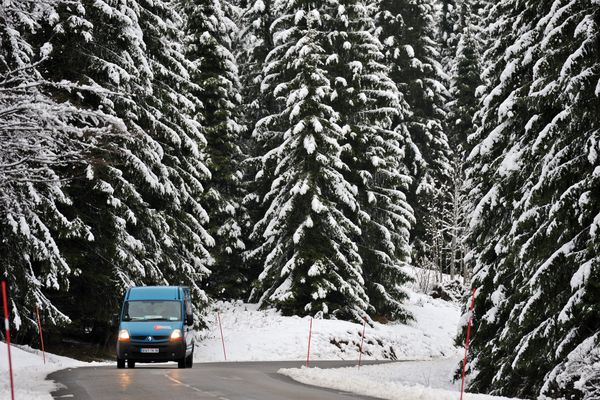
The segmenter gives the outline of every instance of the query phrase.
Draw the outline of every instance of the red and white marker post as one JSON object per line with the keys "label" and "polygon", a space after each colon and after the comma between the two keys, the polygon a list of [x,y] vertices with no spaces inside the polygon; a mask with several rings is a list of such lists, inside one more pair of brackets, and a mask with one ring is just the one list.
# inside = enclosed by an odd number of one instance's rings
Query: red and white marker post
{"label": "red and white marker post", "polygon": [[5,323],[5,327],[7,347],[9,368],[10,379],[11,393],[11,399],[14,400],[14,390],[13,375],[11,354],[10,335],[9,315],[8,308],[8,298],[7,293],[6,282],[2,280],[2,292],[4,309]]}
{"label": "red and white marker post", "polygon": [[472,292],[470,309],[469,310],[469,315],[467,331],[465,347],[465,352],[462,369],[461,395],[460,399],[463,400],[466,368],[468,350],[469,346],[470,334],[472,324],[475,296],[477,288],[473,288]]}
{"label": "red and white marker post", "polygon": [[363,347],[365,334],[366,326],[366,319],[364,319],[363,326],[362,336],[361,341],[359,353],[358,368],[360,369],[362,358]]}
{"label": "red and white marker post", "polygon": [[309,367],[310,355],[311,342],[312,330],[313,318],[311,318],[310,321],[309,331],[308,342],[307,357],[306,361],[306,365],[307,369]]}
{"label": "red and white marker post", "polygon": [[218,322],[220,330],[221,337],[222,343],[223,352],[225,361],[227,360],[226,353],[224,338],[221,321],[219,312],[217,312]]}
{"label": "red and white marker post", "polygon": [[43,360],[44,364],[46,363],[45,354],[44,341],[43,337],[43,333],[40,316],[39,312],[39,308],[36,304],[36,313],[40,338],[41,347],[43,355]]}

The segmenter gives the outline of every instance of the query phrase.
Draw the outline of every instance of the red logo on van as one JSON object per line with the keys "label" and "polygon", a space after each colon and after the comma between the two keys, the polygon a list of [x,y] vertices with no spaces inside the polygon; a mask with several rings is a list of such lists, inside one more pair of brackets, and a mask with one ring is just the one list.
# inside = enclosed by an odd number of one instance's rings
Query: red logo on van
{"label": "red logo on van", "polygon": [[170,326],[156,325],[154,326],[154,330],[167,330],[172,328]]}

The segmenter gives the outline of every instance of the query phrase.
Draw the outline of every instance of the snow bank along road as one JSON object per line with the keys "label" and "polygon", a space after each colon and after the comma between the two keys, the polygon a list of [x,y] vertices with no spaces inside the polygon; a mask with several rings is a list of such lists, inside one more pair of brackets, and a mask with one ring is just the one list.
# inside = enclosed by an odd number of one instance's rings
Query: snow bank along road
{"label": "snow bank along road", "polygon": [[[110,400],[198,399],[205,400],[336,400],[363,399],[373,399],[348,393],[305,385],[277,373],[280,368],[297,368],[303,364],[299,360],[290,362],[249,362],[196,364],[193,369],[177,369],[176,364],[142,364],[134,369],[117,369],[113,367],[93,367],[69,369],[49,374],[48,379],[56,381],[62,388],[53,393],[54,399],[93,400],[97,399]],[[352,362],[335,361],[320,361],[316,364],[322,368],[333,368],[356,365]]]}

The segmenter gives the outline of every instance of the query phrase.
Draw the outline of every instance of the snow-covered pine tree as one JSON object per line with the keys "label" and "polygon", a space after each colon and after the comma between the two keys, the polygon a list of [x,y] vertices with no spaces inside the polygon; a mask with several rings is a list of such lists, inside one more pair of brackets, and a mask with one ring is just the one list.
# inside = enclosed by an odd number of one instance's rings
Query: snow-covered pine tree
{"label": "snow-covered pine tree", "polygon": [[186,20],[186,51],[188,59],[195,64],[190,79],[197,85],[199,92],[195,95],[202,99],[204,107],[197,114],[207,141],[207,165],[211,173],[211,178],[205,187],[204,203],[209,215],[208,231],[215,238],[216,244],[212,251],[215,262],[212,274],[206,284],[206,289],[211,296],[219,298],[241,298],[250,290],[247,274],[244,270],[241,254],[245,249],[242,231],[248,219],[246,210],[242,204],[243,194],[242,181],[243,175],[241,164],[244,158],[240,145],[244,128],[240,123],[241,94],[236,61],[232,53],[232,37],[237,34],[237,27],[225,12],[230,6],[222,6],[222,0],[184,0],[182,4]]}
{"label": "snow-covered pine tree", "polygon": [[269,91],[262,91],[261,87],[263,79],[264,65],[268,55],[273,49],[273,39],[270,27],[276,17],[274,7],[274,0],[249,0],[243,9],[239,23],[239,30],[236,55],[239,65],[240,74],[243,90],[245,123],[249,124],[249,128],[254,128],[255,124],[272,110],[272,103],[267,96]]}
{"label": "snow-covered pine tree", "polygon": [[92,244],[68,243],[64,246],[74,249],[73,259],[81,270],[80,286],[84,288],[91,282],[103,288],[115,298],[128,286],[135,284],[185,284],[190,286],[196,299],[207,301],[199,283],[207,274],[211,258],[205,246],[214,242],[203,226],[209,218],[199,202],[203,192],[202,184],[210,175],[204,164],[203,149],[206,143],[194,114],[202,104],[192,93],[192,84],[189,80],[190,64],[183,55],[181,20],[175,10],[174,3],[162,1],[119,0],[115,1],[63,2],[61,13],[65,15],[65,22],[56,29],[55,46],[61,49],[46,67],[50,76],[57,81],[71,76],[78,81],[102,90],[72,92],[82,107],[103,109],[122,118],[127,125],[128,134],[125,140],[113,140],[108,147],[110,151],[97,154],[83,174],[86,178],[70,185],[70,190],[78,200],[73,211],[92,226],[95,239]]}
{"label": "snow-covered pine tree", "polygon": [[600,30],[598,26],[599,4],[594,1],[574,1],[524,2],[505,0],[490,8],[489,49],[486,53],[485,86],[480,128],[472,139],[476,145],[469,158],[472,195],[477,203],[471,217],[470,241],[475,247],[472,257],[476,272],[473,284],[481,290],[476,301],[473,368],[478,372],[470,385],[475,390],[522,397],[594,399],[599,395],[600,374],[596,367],[600,335],[598,235],[600,204],[599,200],[598,151],[600,100]]}
{"label": "snow-covered pine tree", "polygon": [[442,66],[446,68],[449,66],[456,51],[457,38],[457,30],[459,30],[458,18],[459,14],[457,6],[457,0],[438,0],[439,15],[438,16],[438,30],[437,41],[439,44],[442,57],[441,60]]}
{"label": "snow-covered pine tree", "polygon": [[[248,0],[243,5],[239,24],[239,33],[236,43],[236,55],[240,72],[241,90],[243,101],[243,121],[247,128],[243,141],[245,152],[248,156],[244,162],[244,185],[247,191],[247,195],[242,203],[247,207],[251,227],[255,225],[264,215],[267,210],[263,208],[261,200],[269,191],[272,178],[273,165],[266,166],[262,165],[262,157],[270,148],[280,145],[280,139],[276,135],[271,142],[263,140],[259,142],[252,137],[257,122],[268,115],[278,112],[274,99],[270,97],[270,91],[262,89],[267,55],[274,49],[273,38],[270,28],[276,16],[275,4],[274,0]],[[244,262],[249,272],[249,276],[252,280],[256,279],[262,270],[263,264],[259,257],[244,257]],[[247,237],[248,248],[254,248],[260,245],[260,241],[254,244],[252,237]],[[255,179],[257,173],[262,170],[262,179]]]}
{"label": "snow-covered pine tree", "polygon": [[344,136],[342,129],[338,123],[339,116],[330,105],[334,90],[326,69],[327,32],[323,3],[319,1],[295,0],[281,0],[277,3],[282,15],[273,23],[275,49],[268,55],[264,85],[278,101],[283,111],[260,120],[254,133],[258,141],[268,141],[273,137],[282,137],[282,144],[269,150],[262,160],[276,163],[271,189],[264,200],[267,210],[263,219],[256,224],[253,235],[263,243],[249,255],[266,254],[263,271],[252,294],[262,305],[273,304],[287,314],[313,314],[321,311],[325,316],[362,319],[369,307],[361,267],[361,259],[355,241],[361,230],[347,215],[357,212],[359,206],[356,198],[357,188],[346,180],[344,173],[348,168],[340,158],[342,150],[340,143]]}
{"label": "snow-covered pine tree", "polygon": [[473,27],[472,19],[473,15],[469,2],[464,0],[459,0],[457,11],[459,15],[456,33],[456,47],[450,67],[450,92],[451,100],[447,105],[448,110],[447,119],[447,129],[450,142],[458,155],[458,159],[462,162],[468,149],[467,139],[476,129],[473,123],[473,119],[479,105],[476,93],[477,88],[481,85],[481,72],[479,48],[480,44],[476,37],[477,29]]}
{"label": "snow-covered pine tree", "polygon": [[[149,134],[146,123],[144,104],[145,97],[152,92],[152,72],[146,54],[146,48],[139,22],[140,9],[137,1],[60,2],[59,11],[62,20],[54,29],[53,43],[56,52],[44,66],[47,78],[58,82],[68,77],[89,89],[57,94],[62,97],[69,96],[82,108],[100,109],[122,118],[127,126],[127,136],[107,140],[104,150],[93,155],[88,165],[78,172],[79,178],[69,183],[68,192],[76,201],[71,212],[79,216],[92,228],[91,243],[79,240],[65,240],[61,247],[69,250],[71,264],[79,271],[73,279],[70,294],[57,297],[70,316],[77,319],[96,314],[96,321],[109,321],[123,291],[129,286],[161,279],[161,272],[156,259],[144,241],[152,237],[166,225],[159,211],[148,204],[142,193],[155,192],[157,198],[164,190],[165,179],[161,147]],[[90,296],[86,303],[71,300],[91,286],[95,287],[102,296]]]}
{"label": "snow-covered pine tree", "polygon": [[[242,89],[244,123],[247,127],[247,134],[244,140],[248,153],[251,157],[247,161],[249,171],[255,173],[260,167],[260,157],[265,149],[258,149],[258,144],[251,137],[257,122],[266,116],[277,111],[276,105],[268,90],[263,90],[262,83],[264,79],[265,63],[268,55],[274,48],[271,26],[277,15],[274,0],[249,0],[242,9],[238,24],[239,30],[236,40],[236,58],[238,62],[240,78]],[[252,185],[254,176],[249,176],[251,188],[257,192],[250,195],[248,201],[257,206],[258,192],[262,189],[262,194],[266,193],[268,188],[257,188]]]}
{"label": "snow-covered pine tree", "polygon": [[450,81],[450,100],[447,104],[446,127],[449,142],[453,150],[453,155],[451,159],[453,173],[448,183],[448,196],[441,216],[443,241],[446,242],[444,252],[448,266],[447,271],[453,278],[458,272],[466,280],[470,278],[469,264],[462,261],[466,251],[464,244],[467,215],[469,207],[468,195],[466,191],[463,163],[470,149],[466,139],[475,132],[476,128],[473,122],[474,115],[478,108],[479,103],[476,93],[477,89],[481,84],[480,76],[481,72],[479,51],[480,43],[476,36],[480,30],[471,22],[477,18],[472,14],[471,3],[480,3],[467,0],[457,0],[448,10],[452,10],[452,16],[446,17],[452,20],[452,30],[441,35],[447,39],[445,52],[455,51],[445,62],[445,67],[449,69]]}
{"label": "snow-covered pine tree", "polygon": [[336,0],[327,2],[322,17],[328,32],[326,69],[334,84],[330,104],[339,115],[344,135],[344,150],[342,159],[349,168],[345,174],[350,182],[358,188],[357,199],[360,207],[354,217],[362,232],[357,242],[360,255],[363,261],[363,272],[372,314],[392,319],[406,320],[410,315],[403,309],[401,302],[406,296],[401,287],[410,279],[401,267],[410,262],[409,232],[414,222],[413,209],[407,204],[406,196],[411,180],[403,160],[405,148],[409,140],[406,130],[400,127],[393,131],[395,121],[402,120],[408,112],[406,103],[401,101],[395,84],[388,76],[388,69],[383,63],[382,45],[373,33],[375,29],[370,11],[364,0]]}
{"label": "snow-covered pine tree", "polygon": [[[485,7],[489,0],[436,0],[438,12],[438,30],[437,41],[440,47],[441,59],[442,66],[446,71],[450,71],[459,44],[460,38],[466,27],[468,27],[472,34],[477,34],[480,30]],[[468,11],[469,15],[464,12]],[[472,19],[469,14],[473,15]]]}
{"label": "snow-covered pine tree", "polygon": [[[470,250],[465,259],[474,273],[472,283],[478,290],[475,306],[473,337],[472,351],[473,359],[468,366],[482,372],[470,384],[471,389],[477,391],[491,391],[490,384],[497,370],[495,363],[497,359],[493,355],[496,351],[491,342],[506,320],[509,308],[501,315],[498,308],[508,295],[507,290],[512,290],[510,281],[515,272],[510,267],[503,271],[496,252],[507,247],[505,243],[500,248],[500,238],[508,232],[512,223],[509,212],[506,208],[511,200],[505,197],[512,194],[510,189],[501,189],[500,184],[509,184],[513,189],[522,186],[517,180],[515,174],[508,176],[513,178],[511,182],[494,179],[494,174],[498,167],[491,164],[502,162],[519,129],[514,120],[507,120],[506,112],[498,116],[498,109],[505,99],[515,96],[513,86],[517,86],[501,75],[509,60],[503,60],[510,45],[516,42],[518,36],[513,24],[525,5],[516,8],[504,1],[494,8],[490,7],[487,21],[491,26],[483,33],[490,36],[485,45],[490,47],[483,53],[484,66],[482,78],[485,83],[481,108],[475,116],[480,128],[469,139],[469,144],[475,148],[467,157],[467,185],[472,203],[468,219],[468,245]],[[517,115],[524,119],[525,105],[513,101],[511,113],[515,113],[515,104],[522,105]],[[510,77],[518,83],[524,71],[517,68]],[[519,66],[518,61],[510,60],[511,64]]]}
{"label": "snow-covered pine tree", "polygon": [[211,175],[205,164],[206,139],[194,114],[202,107],[202,103],[196,95],[198,88],[190,79],[191,62],[186,58],[183,43],[183,20],[179,14],[176,0],[140,0],[139,22],[152,74],[152,93],[145,101],[144,105],[147,111],[140,119],[148,124],[149,132],[163,151],[162,162],[167,180],[160,198],[149,197],[150,206],[160,210],[166,224],[151,240],[151,252],[157,256],[158,264],[166,282],[173,284],[181,284],[189,286],[195,299],[198,303],[198,308],[208,300],[200,285],[209,273],[208,268],[214,261],[207,248],[214,246],[214,240],[205,228],[208,221],[208,215],[200,201],[204,191],[203,184]]}
{"label": "snow-covered pine tree", "polygon": [[434,264],[436,268],[440,268],[442,263],[441,257],[437,254],[441,247],[433,244],[437,242],[441,244],[442,227],[440,217],[445,195],[448,191],[446,186],[452,171],[450,161],[451,153],[444,127],[446,115],[445,106],[449,94],[445,86],[447,78],[439,62],[440,57],[439,48],[435,40],[435,10],[432,0],[379,0],[376,18],[378,36],[383,44],[387,65],[391,68],[390,77],[396,84],[410,108],[411,114],[404,122],[408,128],[413,145],[406,150],[407,165],[411,168],[411,174],[416,176],[409,192],[409,203],[414,209],[416,222],[411,233],[413,240],[413,261],[416,265],[423,266]]}
{"label": "snow-covered pine tree", "polygon": [[20,332],[38,329],[34,316],[35,305],[39,307],[50,324],[67,322],[69,318],[48,297],[49,292],[69,290],[69,279],[73,272],[58,244],[61,237],[76,237],[85,240],[90,237],[90,229],[79,219],[63,211],[74,202],[64,192],[64,180],[73,177],[62,173],[66,168],[81,163],[98,142],[102,135],[124,129],[120,121],[99,111],[80,109],[64,99],[55,99],[51,95],[59,87],[74,90],[78,87],[67,80],[56,84],[46,80],[41,74],[40,65],[54,53],[42,26],[56,24],[56,1],[48,0],[6,0],[0,8],[0,252],[0,271],[9,284],[11,321]]}

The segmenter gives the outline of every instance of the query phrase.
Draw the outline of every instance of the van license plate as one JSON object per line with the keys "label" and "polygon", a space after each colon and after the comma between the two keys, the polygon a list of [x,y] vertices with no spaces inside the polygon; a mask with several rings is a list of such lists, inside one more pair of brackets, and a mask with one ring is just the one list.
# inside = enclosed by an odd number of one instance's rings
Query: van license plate
{"label": "van license plate", "polygon": [[159,353],[159,349],[157,348],[142,348],[140,349],[141,353]]}

